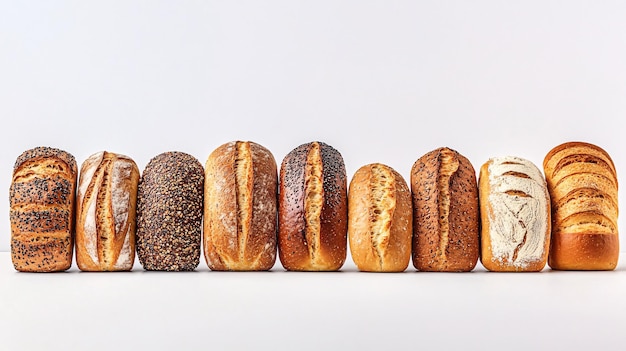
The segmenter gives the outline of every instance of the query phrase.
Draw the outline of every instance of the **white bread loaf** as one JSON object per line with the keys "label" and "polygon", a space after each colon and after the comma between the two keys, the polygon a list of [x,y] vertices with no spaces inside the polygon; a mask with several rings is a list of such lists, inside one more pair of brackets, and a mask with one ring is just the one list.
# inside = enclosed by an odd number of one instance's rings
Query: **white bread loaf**
{"label": "white bread loaf", "polygon": [[545,181],[539,169],[529,161],[521,158],[508,156],[491,159],[481,167],[479,186],[482,226],[482,242],[481,263],[490,271],[539,271],[543,269],[547,261],[550,238],[550,214],[549,197]]}

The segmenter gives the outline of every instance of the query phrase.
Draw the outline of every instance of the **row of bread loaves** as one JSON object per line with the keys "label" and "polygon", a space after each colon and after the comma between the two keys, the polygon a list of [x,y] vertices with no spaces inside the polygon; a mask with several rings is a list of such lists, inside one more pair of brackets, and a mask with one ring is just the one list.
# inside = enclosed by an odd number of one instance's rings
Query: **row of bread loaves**
{"label": "row of bread loaves", "polygon": [[417,159],[411,171],[410,188],[398,172],[380,163],[363,166],[354,174],[348,190],[344,162],[338,151],[323,142],[311,142],[295,148],[284,159],[279,172],[270,150],[252,142],[237,141],[222,145],[209,155],[205,168],[192,156],[179,152],[166,152],[151,159],[141,176],[133,159],[106,151],[92,155],[82,165],[77,185],[77,166],[73,156],[61,150],[43,147],[27,150],[16,160],[10,192],[11,249],[13,264],[18,271],[39,272],[61,271],[70,268],[75,239],[77,265],[83,271],[122,271],[132,269],[136,253],[145,270],[185,271],[197,268],[203,231],[204,256],[211,270],[268,270],[274,266],[277,251],[286,270],[309,271],[332,271],[340,269],[345,260],[349,241],[351,256],[360,271],[404,272],[411,258],[418,271],[472,271],[479,260],[490,271],[541,271],[547,262],[553,269],[576,270],[614,270],[619,254],[617,225],[617,180],[614,163],[605,151],[591,144],[576,142],[559,145],[549,152],[544,161],[545,176],[528,160],[512,156],[492,158],[481,167],[478,180],[469,160],[453,150],[441,147]]}

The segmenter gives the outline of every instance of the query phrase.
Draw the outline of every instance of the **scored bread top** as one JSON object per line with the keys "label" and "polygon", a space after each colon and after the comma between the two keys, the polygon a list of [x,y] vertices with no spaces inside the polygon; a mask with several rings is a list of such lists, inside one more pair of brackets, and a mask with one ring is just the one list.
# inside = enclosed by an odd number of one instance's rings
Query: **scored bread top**
{"label": "scored bread top", "polygon": [[614,163],[606,151],[595,145],[582,142],[568,142],[555,147],[549,152],[544,160],[544,166],[551,197],[553,217],[553,233],[563,233],[617,234],[618,202],[618,181]]}
{"label": "scored bread top", "polygon": [[337,150],[322,142],[314,142],[301,145],[293,150],[286,156],[281,165],[279,219],[279,240],[281,261],[287,269],[302,270],[335,270],[341,267],[346,257],[347,209],[347,187],[345,167],[343,159]]}
{"label": "scored bread top", "polygon": [[33,162],[40,159],[45,159],[53,157],[62,161],[69,167],[69,171],[66,173],[73,174],[77,174],[77,165],[74,156],[65,151],[56,148],[44,147],[35,147],[37,148],[30,149],[22,153],[17,159],[14,165],[14,173],[23,165],[28,162],[28,163]]}
{"label": "scored bread top", "polygon": [[411,223],[411,196],[407,185],[402,176],[390,167],[379,163],[364,165],[355,173],[350,183],[348,205],[349,203],[349,223],[348,230],[351,256],[360,271],[385,272],[400,272],[405,270],[410,260],[412,228]]}
{"label": "scored bread top", "polygon": [[228,142],[214,150],[208,158],[206,163],[204,236],[205,250],[205,257],[210,268],[214,270],[268,270],[274,265],[276,254],[276,227],[277,173],[275,160],[269,150],[258,144],[246,141]]}
{"label": "scored bread top", "polygon": [[78,189],[77,238],[77,262],[82,270],[124,270],[131,269],[134,259],[134,235],[137,185],[139,178],[139,171],[134,161],[127,156],[103,151],[90,156],[82,165],[81,169]]}
{"label": "scored bread top", "polygon": [[44,233],[48,236],[59,235],[65,236],[72,228],[73,205],[76,176],[76,163],[73,156],[62,150],[46,147],[38,147],[22,153],[16,161],[10,191],[11,220],[13,236],[30,233]]}
{"label": "scored bread top", "polygon": [[379,164],[375,164],[371,170],[370,182],[369,186],[371,190],[369,194],[371,206],[369,210],[370,214],[371,228],[370,232],[371,240],[375,252],[379,259],[380,267],[384,264],[383,259],[388,248],[391,231],[391,226],[392,220],[396,206],[396,190],[395,177],[393,173],[389,168]]}
{"label": "scored bread top", "polygon": [[559,169],[573,162],[597,163],[596,160],[601,160],[614,175],[616,174],[615,166],[609,154],[603,149],[596,145],[584,142],[567,142],[553,148],[548,153],[544,159],[543,165],[546,173],[546,178],[551,179]]}
{"label": "scored bread top", "polygon": [[420,271],[471,271],[477,263],[479,254],[479,214],[478,189],[475,171],[469,160],[458,152],[446,147],[441,147],[425,154],[415,162],[411,170],[411,187],[413,203],[413,264]]}
{"label": "scored bread top", "polygon": [[507,156],[503,157],[493,158],[487,163],[489,187],[488,199],[490,207],[487,215],[489,219],[489,234],[491,252],[493,259],[510,264],[516,267],[523,268],[533,263],[545,261],[547,254],[546,240],[549,240],[549,198],[544,177],[536,166],[529,161],[518,157]]}

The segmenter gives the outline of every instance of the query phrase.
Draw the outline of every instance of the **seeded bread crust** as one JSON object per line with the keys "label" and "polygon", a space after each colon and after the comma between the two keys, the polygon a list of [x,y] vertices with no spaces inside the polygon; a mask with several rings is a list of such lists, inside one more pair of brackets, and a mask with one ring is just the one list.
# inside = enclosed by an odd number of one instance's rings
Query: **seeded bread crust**
{"label": "seeded bread crust", "polygon": [[366,165],[357,170],[350,183],[348,200],[349,214],[348,234],[352,258],[359,270],[374,272],[402,272],[407,268],[411,256],[412,216],[411,193],[403,177],[391,167],[379,163]]}
{"label": "seeded bread crust", "polygon": [[[421,271],[464,272],[473,270],[478,260],[479,252],[479,214],[478,189],[475,171],[469,160],[454,150],[443,147],[432,151],[419,158],[414,164],[411,171],[411,187],[413,203],[413,266]],[[447,167],[452,168],[444,172]]]}
{"label": "seeded bread crust", "polygon": [[[284,159],[281,166],[279,184],[279,226],[278,243],[280,260],[285,269],[300,271],[338,271],[345,261],[347,250],[347,184],[345,167],[343,159],[337,150],[322,142],[313,142],[301,145],[290,152]],[[321,201],[321,209],[312,203],[317,200]],[[319,217],[311,215],[319,210]],[[313,174],[320,170],[320,174]]]}
{"label": "seeded bread crust", "polygon": [[204,256],[210,269],[221,271],[229,270],[244,271],[270,270],[276,261],[277,221],[277,167],[273,156],[269,150],[253,142],[236,141],[224,144],[211,153],[207,160],[205,177],[204,234]]}
{"label": "seeded bread crust", "polygon": [[181,152],[167,152],[159,155],[150,160],[143,172],[138,188],[138,199],[136,244],[139,261],[146,270],[172,271],[190,271],[195,269],[199,263],[203,204],[204,169],[198,160],[192,156]]}
{"label": "seeded bread crust", "polygon": [[14,168],[10,192],[11,253],[15,270],[26,272],[49,272],[68,270],[72,264],[76,175],[77,166],[73,155],[61,150],[47,147],[39,147],[25,151],[17,159]]}
{"label": "seeded bread crust", "polygon": [[552,237],[548,264],[552,269],[563,270],[613,270],[617,266],[619,255],[618,218],[618,179],[614,163],[608,153],[599,146],[583,142],[568,142],[557,146],[547,153],[543,163],[551,199],[552,217]]}
{"label": "seeded bread crust", "polygon": [[81,166],[77,199],[76,242],[76,260],[80,269],[84,271],[131,271],[134,261],[135,253],[136,206],[139,171],[134,161],[127,156],[103,151],[90,156]]}

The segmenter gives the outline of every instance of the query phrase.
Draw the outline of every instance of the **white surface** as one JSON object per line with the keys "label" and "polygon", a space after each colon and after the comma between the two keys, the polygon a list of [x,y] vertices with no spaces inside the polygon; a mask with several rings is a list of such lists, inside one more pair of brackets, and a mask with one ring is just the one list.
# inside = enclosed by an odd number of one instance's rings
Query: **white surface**
{"label": "white surface", "polygon": [[[530,160],[540,167],[546,152],[564,141],[583,140],[599,144],[613,156],[622,184],[622,165],[626,163],[623,141],[626,130],[626,28],[626,2],[616,1],[353,1],[89,1],[0,1],[0,200],[7,199],[12,166],[19,153],[38,145],[58,146],[74,154],[80,164],[90,155],[104,149],[132,156],[142,170],[151,157],[168,150],[180,150],[194,155],[203,163],[214,148],[233,139],[254,140],[272,150],[278,163],[292,148],[312,140],[326,141],[343,153],[349,177],[365,163],[382,162],[394,167],[408,180],[411,165],[422,155],[440,146],[450,146],[469,158],[477,170],[489,157],[513,154]],[[0,251],[9,249],[8,199],[0,202]]]}
{"label": "white surface", "polygon": [[546,350],[623,350],[626,340],[623,329],[626,324],[626,282],[623,265],[615,272],[558,272],[547,270],[541,273],[490,273],[480,269],[472,273],[418,273],[411,270],[397,274],[359,273],[351,266],[338,273],[298,273],[279,270],[251,273],[211,272],[204,268],[192,273],[144,272],[138,266],[132,273],[81,273],[74,269],[67,273],[43,274],[18,273],[6,268],[11,266],[9,253],[0,253],[0,329],[4,336],[2,350],[217,350],[238,349],[261,350]]}

